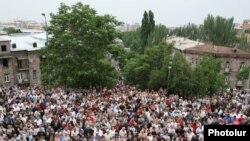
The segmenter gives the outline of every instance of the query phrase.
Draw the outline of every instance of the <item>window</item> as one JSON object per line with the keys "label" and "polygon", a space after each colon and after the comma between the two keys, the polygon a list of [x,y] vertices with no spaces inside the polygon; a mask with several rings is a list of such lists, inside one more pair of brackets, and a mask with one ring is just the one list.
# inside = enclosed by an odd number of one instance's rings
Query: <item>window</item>
{"label": "window", "polygon": [[2,45],[1,48],[2,53],[3,52],[7,51],[7,46],[6,45]]}
{"label": "window", "polygon": [[19,68],[23,68],[23,65],[22,60],[17,60],[18,69]]}
{"label": "window", "polygon": [[245,65],[243,61],[240,65],[240,69],[242,69],[246,66]]}
{"label": "window", "polygon": [[230,63],[228,62],[226,62],[226,68],[230,68]]}
{"label": "window", "polygon": [[198,63],[198,59],[196,59],[195,62],[196,66]]}
{"label": "window", "polygon": [[9,74],[4,74],[4,82],[9,82]]}
{"label": "window", "polygon": [[12,48],[16,48],[16,43],[13,43],[12,46]]}
{"label": "window", "polygon": [[18,73],[17,76],[19,81],[22,80],[23,80],[23,73]]}
{"label": "window", "polygon": [[33,70],[33,80],[36,80],[37,78],[37,71],[35,70]]}
{"label": "window", "polygon": [[225,82],[229,82],[229,80],[230,76],[228,75],[226,75],[225,78]]}
{"label": "window", "polygon": [[8,59],[3,59],[3,67],[8,67]]}
{"label": "window", "polygon": [[27,69],[29,66],[29,60],[27,59],[23,59],[21,60],[17,60],[17,65],[18,69]]}
{"label": "window", "polygon": [[192,58],[192,62],[190,63],[194,64],[194,58]]}
{"label": "window", "polygon": [[37,43],[35,41],[33,44],[33,47],[37,47]]}

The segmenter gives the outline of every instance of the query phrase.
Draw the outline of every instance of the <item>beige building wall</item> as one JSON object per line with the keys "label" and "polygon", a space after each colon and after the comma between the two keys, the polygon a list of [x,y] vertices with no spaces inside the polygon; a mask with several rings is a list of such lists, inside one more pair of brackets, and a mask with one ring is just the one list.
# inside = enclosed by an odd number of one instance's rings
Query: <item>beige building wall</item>
{"label": "beige building wall", "polygon": [[[227,81],[229,85],[230,83],[231,88],[239,87],[244,88],[248,88],[248,82],[241,82],[237,80],[237,75],[239,72],[241,67],[248,66],[250,66],[250,59],[244,58],[230,58],[226,57],[224,58],[222,57],[218,58],[222,60],[221,73],[225,75],[225,82]],[[194,67],[202,60],[203,56],[202,54],[196,54],[186,53],[184,54],[187,61],[192,64],[192,67]],[[227,68],[228,66],[229,68],[229,69]]]}
{"label": "beige building wall", "polygon": [[41,85],[41,73],[40,62],[41,64],[40,59],[40,57],[35,54],[35,52],[29,52],[29,57],[28,55],[29,63],[29,67],[30,65],[29,69],[30,81],[30,85]]}
{"label": "beige building wall", "polygon": [[4,86],[12,86],[14,83],[14,77],[13,70],[14,72],[13,68],[14,70],[13,62],[13,58],[10,52],[10,41],[0,41],[0,84]]}
{"label": "beige building wall", "polygon": [[250,20],[244,20],[243,23],[242,28],[244,32],[244,34],[243,32],[244,36],[246,36],[248,40],[249,44],[250,42],[250,33],[249,32],[247,33],[244,31],[249,30],[250,30]]}

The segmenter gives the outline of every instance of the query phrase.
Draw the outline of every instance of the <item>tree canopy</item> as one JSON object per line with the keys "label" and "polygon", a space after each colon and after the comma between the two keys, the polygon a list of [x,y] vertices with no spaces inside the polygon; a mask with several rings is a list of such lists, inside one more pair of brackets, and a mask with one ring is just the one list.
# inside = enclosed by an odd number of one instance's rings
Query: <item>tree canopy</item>
{"label": "tree canopy", "polygon": [[145,51],[144,50],[144,49],[148,44],[147,45],[148,41],[148,38],[150,34],[154,31],[155,26],[154,15],[152,11],[150,9],[149,12],[145,11],[143,17],[141,24],[140,38],[141,40],[141,46],[144,47],[144,48],[142,48],[141,52]]}
{"label": "tree canopy", "polygon": [[111,66],[107,56],[108,45],[112,43],[117,34],[115,27],[120,23],[115,18],[109,15],[100,15],[92,8],[79,2],[73,6],[68,6],[62,3],[59,8],[57,13],[51,14],[50,26],[48,28],[48,32],[51,36],[47,46],[40,54],[46,54],[46,61],[42,65],[42,80],[46,85],[50,79],[52,85],[57,85],[73,87],[107,86],[113,86],[116,82],[116,74]]}
{"label": "tree canopy", "polygon": [[20,29],[17,29],[13,27],[5,27],[7,28],[3,28],[3,32],[4,31],[8,34],[18,33],[22,33]]}
{"label": "tree canopy", "polygon": [[233,28],[235,27],[234,23],[234,19],[232,18],[227,19],[223,17],[219,16],[214,17],[213,15],[208,15],[206,19],[204,21],[202,28],[203,36],[203,40],[206,41],[211,42],[216,45],[230,46],[234,46],[236,41],[236,30]]}
{"label": "tree canopy", "polygon": [[211,95],[217,93],[226,88],[225,80],[224,76],[220,73],[221,67],[221,61],[209,55],[207,55],[203,57],[203,58],[198,64],[195,69],[195,73],[194,78],[195,79],[194,84],[196,88],[196,93],[200,95],[207,94]]}
{"label": "tree canopy", "polygon": [[233,18],[226,18],[219,16],[214,17],[213,15],[208,15],[204,21],[202,25],[197,25],[190,23],[184,26],[175,28],[175,29],[170,32],[170,35],[175,35],[183,37],[186,37],[192,40],[198,40],[203,42],[207,42],[211,43],[215,45],[218,45],[230,47],[238,47],[243,50],[248,51],[250,51],[249,48],[250,46],[245,36],[239,38],[236,36],[236,32]]}

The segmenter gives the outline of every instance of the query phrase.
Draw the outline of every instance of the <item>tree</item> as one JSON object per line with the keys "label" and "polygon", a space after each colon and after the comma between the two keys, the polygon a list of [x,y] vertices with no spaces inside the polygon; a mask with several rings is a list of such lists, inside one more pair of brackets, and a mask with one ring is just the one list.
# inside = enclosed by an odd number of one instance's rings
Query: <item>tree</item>
{"label": "tree", "polygon": [[225,82],[224,76],[221,74],[220,73],[221,65],[221,61],[212,57],[213,56],[206,55],[200,62],[196,67],[195,72],[195,76],[194,74],[195,79],[194,84],[196,87],[196,93],[199,95],[212,95],[217,93],[224,89],[226,87]]}
{"label": "tree", "polygon": [[145,11],[143,17],[141,27],[141,35],[140,36],[141,40],[141,44],[144,48],[147,44],[147,39],[149,34],[150,28],[149,22],[148,15],[147,11]]}
{"label": "tree", "polygon": [[195,74],[194,73],[192,67],[191,69],[191,64],[187,62],[187,61],[183,55],[179,53],[176,53],[173,58],[173,62],[171,72],[170,74],[169,91],[173,93],[177,93],[181,95],[194,95],[195,90],[194,79],[193,79]]}
{"label": "tree", "polygon": [[9,34],[18,33],[22,33],[20,29],[17,29],[13,27],[6,27],[8,28],[3,28],[3,32],[4,30],[9,36]]}
{"label": "tree", "polygon": [[51,14],[51,23],[48,29],[48,33],[52,36],[49,39],[48,46],[43,50],[41,50],[40,54],[45,54],[47,60],[42,65],[42,81],[46,84],[50,78],[52,85],[75,87],[105,86],[112,87],[116,82],[117,77],[106,56],[108,45],[112,43],[117,34],[114,27],[120,23],[111,16],[109,15],[98,15],[96,11],[92,8],[79,2],[71,7],[62,3],[56,14]]}
{"label": "tree", "polygon": [[112,54],[112,57],[119,62],[119,67],[122,68],[125,66],[127,60],[128,54],[129,53],[125,50],[124,46],[116,44],[112,44],[108,46],[108,52]]}
{"label": "tree", "polygon": [[183,37],[186,37],[192,40],[199,40],[203,42],[209,42],[215,45],[218,45],[230,47],[234,47],[236,46],[246,51],[249,51],[249,44],[246,39],[245,37],[238,38],[236,35],[236,30],[233,28],[235,27],[233,18],[229,18],[229,19],[219,16],[214,17],[213,15],[208,15],[203,24],[201,25],[197,25],[189,23],[190,24],[181,27],[175,28],[172,32],[171,30],[170,35],[175,35]]}
{"label": "tree", "polygon": [[157,25],[154,27],[154,31],[150,34],[148,38],[148,43],[146,44],[150,47],[152,47],[152,46],[160,44],[160,43],[165,41],[166,39],[166,37],[169,31],[168,30],[166,27],[167,26],[161,25]]}
{"label": "tree", "polygon": [[237,75],[237,79],[240,80],[245,80],[249,79],[249,77],[250,67],[244,67]]}
{"label": "tree", "polygon": [[202,30],[203,34],[203,40],[209,42],[211,42],[216,45],[220,45],[225,46],[232,47],[235,45],[236,39],[236,32],[234,28],[234,19],[232,18],[227,19],[219,16],[215,17],[211,15],[208,15],[206,19],[204,21]]}
{"label": "tree", "polygon": [[148,13],[149,21],[148,25],[149,23],[149,33],[153,32],[155,27],[154,14],[151,10],[150,9]]}
{"label": "tree", "polygon": [[250,44],[248,42],[247,37],[244,36],[237,39],[238,44],[237,45],[237,47],[238,47],[243,50],[249,52],[250,52]]}
{"label": "tree", "polygon": [[[166,80],[165,75],[166,71],[166,67],[167,57],[168,59],[171,52],[172,45],[170,44],[163,43],[158,45],[151,48],[146,49],[144,54],[134,55],[136,56],[132,58],[127,61],[127,63],[124,68],[124,73],[126,80],[127,83],[138,86],[140,88],[145,89],[149,88],[153,89],[157,89],[161,87],[166,87]],[[161,72],[157,71],[161,69]],[[161,79],[156,79],[159,78]],[[160,85],[155,85],[158,84]]]}
{"label": "tree", "polygon": [[170,34],[171,35],[175,35],[177,36],[189,38],[189,39],[194,40],[201,39],[202,35],[201,36],[202,26],[199,26],[192,23],[188,23],[188,24],[182,27],[178,27],[173,30]]}
{"label": "tree", "polygon": [[143,17],[141,27],[141,31],[140,35],[141,43],[142,48],[141,53],[143,52],[145,47],[149,45],[147,44],[149,35],[154,31],[155,23],[154,19],[154,15],[152,11],[150,10],[149,12],[145,11]]}
{"label": "tree", "polygon": [[141,40],[140,36],[141,36],[140,34],[141,30],[140,28],[135,31],[131,31],[123,32],[121,34],[121,38],[125,47],[130,48],[132,51],[141,52],[142,49],[143,51],[141,44]]}

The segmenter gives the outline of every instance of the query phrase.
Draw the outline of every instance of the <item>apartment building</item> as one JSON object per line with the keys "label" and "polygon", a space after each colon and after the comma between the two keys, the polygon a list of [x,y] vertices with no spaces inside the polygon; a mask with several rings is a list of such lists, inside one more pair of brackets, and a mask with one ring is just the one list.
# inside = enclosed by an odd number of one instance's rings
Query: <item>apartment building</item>
{"label": "apartment building", "polygon": [[194,67],[200,62],[205,54],[209,54],[221,60],[222,60],[221,73],[225,75],[225,83],[228,83],[232,89],[233,88],[237,87],[240,88],[248,88],[249,86],[249,82],[247,81],[241,81],[237,80],[237,75],[242,68],[246,66],[250,66],[250,53],[241,50],[237,48],[233,48],[221,46],[216,46],[211,44],[207,44],[196,41],[193,41],[185,38],[179,37],[169,37],[166,42],[173,43],[174,49],[173,48],[173,53],[179,52],[183,54],[188,62]]}
{"label": "apartment building", "polygon": [[237,79],[237,75],[241,70],[243,68],[246,66],[250,66],[250,53],[241,50],[237,48],[232,48],[221,46],[217,46],[209,44],[206,44],[202,45],[198,45],[194,47],[184,50],[184,53],[186,58],[192,65],[194,67],[199,63],[205,54],[209,54],[221,60],[222,61],[221,68],[221,73],[225,75],[225,83],[229,84],[231,88],[248,88],[249,86],[248,81],[241,81]]}
{"label": "apartment building", "polygon": [[39,56],[37,56],[36,51],[44,47],[45,45],[46,38],[45,33],[34,34],[34,33],[28,33],[24,34],[17,34],[9,36],[5,35],[6,36],[0,36],[0,48],[1,46],[0,55],[0,85],[7,86],[12,86],[17,84],[20,85],[39,85],[41,84],[40,77],[41,73],[40,68],[40,61],[41,61]]}
{"label": "apartment building", "polygon": [[236,24],[235,29],[237,33],[237,37],[240,37],[245,36],[250,44],[250,20],[245,20],[244,19],[243,24]]}

